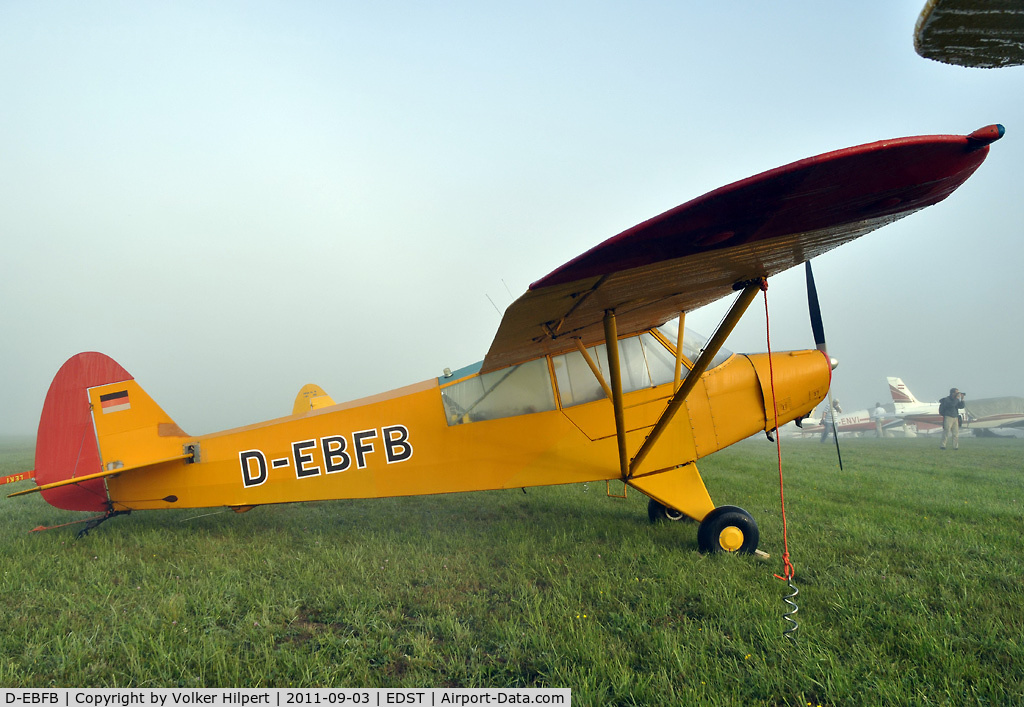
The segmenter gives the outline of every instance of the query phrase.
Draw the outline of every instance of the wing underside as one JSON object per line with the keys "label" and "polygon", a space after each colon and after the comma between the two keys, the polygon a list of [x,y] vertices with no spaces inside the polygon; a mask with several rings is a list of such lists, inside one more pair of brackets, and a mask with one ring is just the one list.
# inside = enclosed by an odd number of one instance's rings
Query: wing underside
{"label": "wing underside", "polygon": [[1024,65],[1024,0],[928,0],[915,26],[914,46],[918,54],[928,59],[959,66],[981,68],[997,68]]}
{"label": "wing underside", "polygon": [[967,136],[925,136],[879,142],[812,157],[721,188],[664,213],[607,240],[539,280],[507,309],[483,364],[483,372],[573,348],[577,337],[586,345],[602,340],[604,311],[615,309],[619,333],[625,335],[661,324],[682,311],[689,311],[731,294],[736,283],[774,275],[946,198],[980,166],[988,152],[988,144],[1002,136],[1001,126],[989,126]]}

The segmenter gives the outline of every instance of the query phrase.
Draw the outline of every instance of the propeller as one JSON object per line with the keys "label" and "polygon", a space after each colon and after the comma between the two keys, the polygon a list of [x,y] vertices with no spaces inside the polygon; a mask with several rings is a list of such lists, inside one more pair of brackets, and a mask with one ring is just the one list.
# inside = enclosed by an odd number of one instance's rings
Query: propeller
{"label": "propeller", "polygon": [[[828,355],[822,318],[810,260],[805,262],[805,270],[809,312],[812,331],[816,347],[828,357]],[[843,467],[835,416],[836,409],[834,404],[830,385],[828,393],[829,417],[831,421],[833,435],[835,442],[840,471]],[[834,370],[836,362],[829,358],[830,365]]]}

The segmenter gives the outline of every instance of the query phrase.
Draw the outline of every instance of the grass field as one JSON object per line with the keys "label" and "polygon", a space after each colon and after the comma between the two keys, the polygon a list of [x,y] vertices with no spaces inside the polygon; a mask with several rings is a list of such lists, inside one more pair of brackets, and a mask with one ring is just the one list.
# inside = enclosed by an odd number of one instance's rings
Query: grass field
{"label": "grass field", "polygon": [[[833,448],[813,441],[783,442],[790,547],[800,593],[796,644],[782,637],[781,529],[775,447],[762,439],[739,444],[700,463],[715,502],[744,506],[760,523],[762,547],[772,559],[697,554],[695,524],[648,525],[645,498],[606,499],[604,484],[416,498],[262,507],[243,515],[203,511],[143,512],[112,520],[78,541],[73,527],[29,535],[28,530],[77,518],[34,497],[0,500],[0,686],[415,686],[570,686],[579,705],[714,704],[727,705],[1024,704],[1024,549],[1024,440],[964,439],[958,452],[938,450],[935,440],[844,440],[845,472],[837,469]],[[8,440],[0,444],[0,476],[32,468],[31,440]],[[6,493],[30,486],[23,482],[1,488]]]}

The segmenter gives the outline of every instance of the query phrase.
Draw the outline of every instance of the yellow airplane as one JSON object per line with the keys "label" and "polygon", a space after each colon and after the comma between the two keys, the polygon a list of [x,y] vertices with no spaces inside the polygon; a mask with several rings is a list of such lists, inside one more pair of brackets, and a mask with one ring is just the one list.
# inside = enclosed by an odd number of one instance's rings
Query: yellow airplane
{"label": "yellow airplane", "polygon": [[[35,461],[36,487],[10,495],[40,491],[50,504],[63,509],[100,512],[88,528],[118,514],[145,509],[228,507],[240,512],[265,504],[332,499],[373,498],[617,480],[649,496],[650,519],[696,519],[700,551],[754,552],[759,538],[756,522],[745,510],[712,502],[695,461],[752,435],[807,416],[828,393],[833,363],[821,350],[734,356],[723,347],[727,336],[771,276],[947,197],[978,168],[1004,129],[995,124],[966,135],[911,137],[873,143],[812,157],[720,188],[614,236],[532,284],[506,311],[490,349],[480,363],[377,396],[337,404],[316,385],[300,390],[290,416],[223,432],[194,436],[182,431],[120,364],[99,353],[76,354],[59,370],[47,393],[38,430]],[[740,293],[716,333],[707,341],[684,328],[685,313],[736,291]]]}

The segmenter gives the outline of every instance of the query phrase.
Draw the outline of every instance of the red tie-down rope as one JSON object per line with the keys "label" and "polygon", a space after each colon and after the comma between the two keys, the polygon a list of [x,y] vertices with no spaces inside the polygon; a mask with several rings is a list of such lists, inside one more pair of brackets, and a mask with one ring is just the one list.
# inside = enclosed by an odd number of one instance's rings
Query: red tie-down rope
{"label": "red tie-down rope", "polygon": [[778,427],[778,416],[777,403],[774,386],[774,375],[772,361],[772,352],[770,340],[770,327],[767,295],[768,285],[766,279],[762,279],[761,288],[764,297],[766,329],[766,339],[769,365],[770,385],[773,400],[775,431],[775,438],[777,449],[781,511],[783,527],[783,534],[784,552],[783,556],[784,570],[784,575],[774,575],[779,579],[787,581],[794,576],[794,568],[791,562],[788,544],[788,529],[785,508],[781,446],[781,437]]}
{"label": "red tie-down rope", "polygon": [[796,632],[799,626],[794,617],[798,610],[795,600],[799,592],[793,581],[794,569],[790,557],[788,542],[788,527],[785,510],[781,447],[781,435],[778,428],[778,412],[775,391],[770,339],[770,327],[768,311],[767,291],[768,287],[766,279],[762,279],[761,288],[764,294],[767,348],[768,352],[770,383],[773,405],[779,476],[780,499],[783,531],[784,554],[783,552],[784,575],[774,574],[775,577],[786,582],[791,592],[783,597],[783,601],[787,606],[787,611],[782,615],[788,627],[783,631],[783,635],[792,642],[796,642]]}

